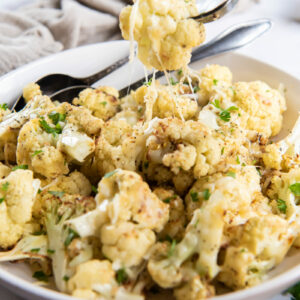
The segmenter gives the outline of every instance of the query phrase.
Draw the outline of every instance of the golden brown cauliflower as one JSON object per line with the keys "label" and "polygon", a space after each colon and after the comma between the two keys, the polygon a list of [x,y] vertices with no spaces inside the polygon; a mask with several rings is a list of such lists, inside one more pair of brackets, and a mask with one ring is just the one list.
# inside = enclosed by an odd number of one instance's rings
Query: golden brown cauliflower
{"label": "golden brown cauliflower", "polygon": [[162,202],[169,204],[169,208],[170,212],[169,215],[169,219],[163,230],[158,234],[159,239],[164,239],[170,237],[177,240],[181,240],[184,234],[186,219],[185,212],[185,208],[182,199],[177,195],[170,189],[165,189],[160,187],[153,190],[153,193],[157,195]]}
{"label": "golden brown cauliflower", "polygon": [[96,117],[101,119],[105,121],[112,117],[118,112],[119,108],[120,102],[118,98],[118,91],[111,87],[101,86],[95,89],[89,88],[84,90],[80,93],[78,98],[74,98],[73,103],[75,105],[80,105],[85,107],[90,110],[92,114]]}
{"label": "golden brown cauliflower", "polygon": [[49,178],[54,178],[58,176],[69,172],[68,165],[64,156],[56,147],[57,139],[56,135],[46,132],[41,125],[41,119],[33,119],[25,124],[22,128],[18,137],[17,154],[17,163],[20,165],[26,165],[35,172]]}
{"label": "golden brown cauliflower", "polygon": [[276,135],[280,131],[282,124],[282,114],[286,109],[286,105],[284,97],[277,90],[270,88],[270,86],[263,82],[259,81],[252,82],[238,82],[233,85],[234,95],[232,100],[240,109],[240,125],[244,128],[258,132],[267,138]]}
{"label": "golden brown cauliflower", "polygon": [[32,82],[32,83],[27,84],[23,89],[23,97],[27,103],[32,100],[36,96],[41,96],[42,94],[42,93],[38,84]]}
{"label": "golden brown cauliflower", "polygon": [[120,15],[120,25],[123,37],[128,40],[136,40],[138,44],[138,57],[148,69],[153,67],[159,70],[174,70],[185,66],[189,63],[191,56],[191,49],[204,41],[205,37],[205,30],[203,25],[190,18],[198,13],[194,0],[190,1],[186,1],[182,0],[163,2],[156,0],[139,0],[132,6],[128,6],[123,9]]}
{"label": "golden brown cauliflower", "polygon": [[140,264],[152,245],[155,243],[155,236],[154,232],[150,229],[146,228],[140,228],[139,225],[129,222],[117,222],[119,223],[105,225],[101,228],[101,232],[100,234],[102,246],[102,251],[105,256],[115,263],[119,263],[122,267],[131,267],[140,265]]}
{"label": "golden brown cauliflower", "polygon": [[144,145],[144,137],[140,134],[138,130],[134,130],[125,120],[112,120],[105,123],[103,127],[100,135],[96,142],[95,161],[98,167],[98,171],[101,176],[108,172],[112,171],[117,168],[134,171],[136,171]]}
{"label": "golden brown cauliflower", "polygon": [[33,178],[33,173],[28,170],[17,170],[12,172],[5,178],[0,180],[0,222],[1,226],[0,231],[0,248],[7,248],[13,246],[23,234],[24,230],[25,224],[31,220],[32,216],[32,210],[34,199],[40,184],[39,180]]}

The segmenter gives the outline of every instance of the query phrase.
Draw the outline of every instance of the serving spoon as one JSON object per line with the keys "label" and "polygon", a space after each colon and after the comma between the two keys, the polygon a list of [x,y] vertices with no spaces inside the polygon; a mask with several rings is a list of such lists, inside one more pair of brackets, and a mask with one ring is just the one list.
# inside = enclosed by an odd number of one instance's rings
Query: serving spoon
{"label": "serving spoon", "polygon": [[[191,62],[194,62],[204,58],[212,56],[240,48],[250,43],[267,31],[271,28],[272,22],[267,19],[259,19],[241,23],[230,27],[212,40],[192,52]],[[86,88],[91,88],[87,85],[80,85],[65,88],[50,95],[53,100],[62,101],[60,102],[67,101],[71,102],[74,97],[78,96],[79,93]],[[129,86],[125,87],[119,91],[120,98],[124,96],[132,90],[136,89],[142,85],[146,80],[144,77]],[[164,72],[157,72],[155,76],[157,78],[164,76]],[[148,80],[154,75],[152,74],[148,76]],[[24,105],[19,107],[24,108]],[[18,110],[17,105],[15,110]]]}
{"label": "serving spoon", "polygon": [[[129,57],[126,56],[113,64],[102,70],[94,74],[87,77],[83,77],[79,78],[75,77],[65,74],[50,74],[43,77],[36,81],[40,88],[43,94],[50,96],[56,92],[69,87],[76,86],[89,86],[118,69],[124,65],[129,61]],[[213,8],[208,11],[201,12],[198,16],[192,18],[202,23],[206,23],[214,21],[220,18],[230,11],[236,4],[239,0],[223,0],[220,4]],[[13,109],[19,110],[26,104],[24,99],[21,95],[14,105]],[[197,7],[200,12],[202,2],[197,4]]]}

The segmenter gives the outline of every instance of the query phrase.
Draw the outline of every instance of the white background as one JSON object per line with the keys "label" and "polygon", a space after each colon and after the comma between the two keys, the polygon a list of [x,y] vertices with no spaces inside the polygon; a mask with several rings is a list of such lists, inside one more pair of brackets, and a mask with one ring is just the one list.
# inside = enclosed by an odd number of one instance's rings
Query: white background
{"label": "white background", "polygon": [[[274,65],[299,78],[300,78],[300,0],[262,0],[258,1],[252,0],[241,0],[236,10],[217,22],[209,24],[207,24],[207,39],[210,39],[225,29],[230,25],[244,21],[259,18],[269,18],[274,22],[274,26],[270,31],[253,43],[237,51]],[[31,1],[29,0],[0,0],[0,8],[11,9],[15,9],[18,5]],[[19,300],[21,299],[0,287],[0,299]],[[289,299],[289,297],[284,297],[279,295],[271,300],[278,300]],[[266,300],[264,299],[256,299],[259,300]]]}

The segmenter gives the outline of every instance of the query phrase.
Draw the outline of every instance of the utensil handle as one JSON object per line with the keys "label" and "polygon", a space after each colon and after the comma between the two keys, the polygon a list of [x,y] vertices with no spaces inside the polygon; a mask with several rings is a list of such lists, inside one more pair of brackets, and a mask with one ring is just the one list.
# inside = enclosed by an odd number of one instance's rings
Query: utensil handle
{"label": "utensil handle", "polygon": [[[271,20],[265,19],[259,19],[255,20],[249,21],[232,26],[220,34],[208,43],[201,46],[192,52],[191,62],[195,62],[195,61],[222,53],[237,49],[246,45],[253,41],[271,28],[272,24]],[[125,87],[119,91],[120,97],[127,95],[130,91],[139,87],[144,83],[146,79],[142,78],[129,86]],[[165,74],[162,72],[157,72],[155,76],[158,78],[162,77]],[[150,79],[154,76],[151,74],[147,77]]]}
{"label": "utensil handle", "polygon": [[113,64],[104,69],[99,72],[84,78],[80,78],[85,84],[89,86],[101,79],[105,77],[111,73],[118,69],[124,65],[129,61],[129,56],[127,56],[117,61]]}

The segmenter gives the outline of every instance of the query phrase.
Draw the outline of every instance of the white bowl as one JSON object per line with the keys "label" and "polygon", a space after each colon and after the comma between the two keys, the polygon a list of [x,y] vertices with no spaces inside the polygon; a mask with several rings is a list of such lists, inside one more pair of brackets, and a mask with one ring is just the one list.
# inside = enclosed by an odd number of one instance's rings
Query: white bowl
{"label": "white bowl", "polygon": [[[44,58],[24,66],[0,78],[0,102],[12,103],[20,94],[23,87],[29,82],[34,81],[43,76],[50,73],[67,73],[77,77],[86,76],[100,70],[128,54],[129,44],[123,40],[112,42],[90,45],[70,50]],[[280,136],[284,136],[291,129],[297,118],[300,107],[299,97],[300,93],[300,81],[277,68],[254,59],[235,53],[228,53],[192,64],[192,67],[198,69],[208,63],[214,63],[226,65],[232,70],[234,81],[243,80],[247,81],[256,80],[263,80],[276,89],[281,82],[287,89],[287,101],[288,109],[284,116],[284,125]],[[255,287],[213,298],[220,300],[248,300],[252,299],[263,300],[270,298],[291,285],[300,279],[300,251],[295,251],[287,256],[282,263],[270,273],[269,279]],[[32,284],[33,280],[31,272],[25,264],[0,263],[0,283],[15,293],[30,300],[41,299],[72,299],[72,297]],[[139,62],[124,66],[96,84],[112,85],[117,88],[121,88],[144,76],[144,69]]]}

